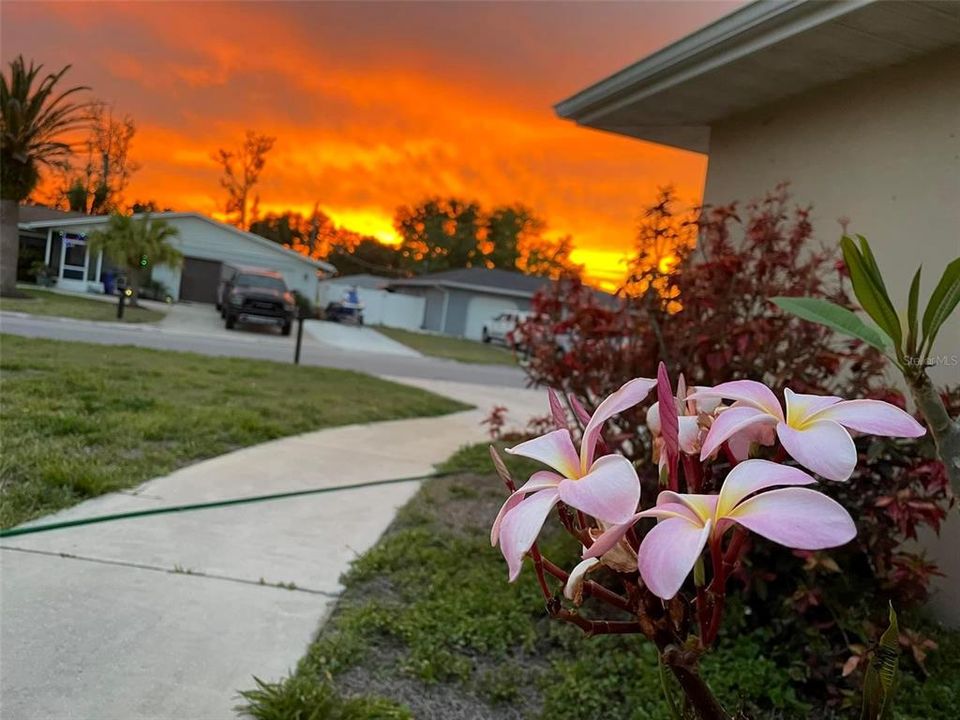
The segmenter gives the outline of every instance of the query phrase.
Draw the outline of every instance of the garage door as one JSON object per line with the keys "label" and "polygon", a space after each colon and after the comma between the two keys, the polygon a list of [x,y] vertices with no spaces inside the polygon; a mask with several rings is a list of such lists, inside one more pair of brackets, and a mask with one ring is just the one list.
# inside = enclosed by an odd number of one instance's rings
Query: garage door
{"label": "garage door", "polygon": [[483,327],[489,323],[491,319],[503,312],[519,310],[517,304],[512,300],[501,298],[485,296],[474,296],[469,302],[466,319],[465,330],[465,336],[470,339],[481,340]]}
{"label": "garage door", "polygon": [[216,303],[217,295],[217,290],[221,272],[221,262],[196,258],[186,257],[184,261],[181,275],[180,292],[179,300],[207,303]]}

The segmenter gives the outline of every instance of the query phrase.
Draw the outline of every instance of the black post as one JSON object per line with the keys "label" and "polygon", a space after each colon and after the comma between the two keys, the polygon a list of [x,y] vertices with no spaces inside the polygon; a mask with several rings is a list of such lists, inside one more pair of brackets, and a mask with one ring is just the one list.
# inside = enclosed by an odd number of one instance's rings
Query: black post
{"label": "black post", "polygon": [[304,320],[303,313],[299,311],[298,316],[298,322],[296,343],[294,363],[298,365],[300,364],[300,359]]}
{"label": "black post", "polygon": [[124,314],[124,308],[126,296],[127,282],[125,275],[118,275],[116,282],[116,289],[119,295],[117,313],[117,319],[122,319]]}

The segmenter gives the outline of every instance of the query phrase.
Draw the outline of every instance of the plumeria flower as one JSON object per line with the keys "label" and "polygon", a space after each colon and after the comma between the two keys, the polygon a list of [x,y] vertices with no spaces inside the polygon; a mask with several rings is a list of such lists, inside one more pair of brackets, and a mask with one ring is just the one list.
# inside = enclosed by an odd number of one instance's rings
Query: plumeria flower
{"label": "plumeria flower", "polygon": [[[701,415],[709,415],[714,412],[721,402],[721,398],[707,397],[697,400],[688,396],[683,401],[677,398],[678,420],[678,435],[679,447],[682,452],[689,455],[695,455],[699,452],[706,430],[701,421]],[[658,401],[651,405],[646,416],[646,422],[653,438],[654,459],[662,470],[666,463],[666,454],[663,450],[663,439],[661,435],[661,422]],[[685,394],[681,377],[678,387],[678,392],[681,396]],[[709,388],[695,388],[695,390],[709,390]]]}
{"label": "plumeria flower", "polygon": [[844,400],[838,397],[799,394],[785,388],[786,414],[772,391],[761,383],[749,380],[740,380],[720,384],[712,388],[698,390],[692,398],[717,397],[736,401],[734,405],[718,414],[701,448],[701,459],[705,459],[717,451],[723,443],[742,433],[775,432],[784,448],[798,463],[830,480],[845,481],[851,476],[857,462],[857,452],[849,430],[889,437],[918,437],[925,434],[925,429],[912,416],[893,405],[879,400]]}
{"label": "plumeria flower", "polygon": [[779,486],[798,486],[814,484],[815,479],[800,469],[758,459],[741,462],[728,474],[718,495],[694,495],[664,491],[660,493],[655,508],[636,514],[625,523],[610,529],[595,542],[584,555],[586,559],[600,557],[616,544],[637,520],[644,517],[656,517],[659,523],[645,535],[638,552],[638,568],[645,585],[658,597],[669,599],[675,596],[692,569],[708,541],[718,542],[734,523],[770,540],[794,549],[817,550],[844,545],[856,536],[856,528],[849,514],[839,503],[816,491],[801,487],[768,488]]}
{"label": "plumeria flower", "polygon": [[535,472],[524,485],[509,497],[500,510],[491,530],[491,545],[499,545],[508,565],[510,582],[515,580],[520,571],[524,555],[530,550],[551,509],[560,501],[599,520],[613,525],[623,523],[635,512],[640,500],[640,483],[633,465],[622,455],[607,455],[594,459],[603,423],[611,417],[641,402],[656,384],[654,380],[638,378],[628,382],[602,402],[586,424],[578,453],[568,429],[559,429],[507,449],[508,453],[534,459],[553,469]]}

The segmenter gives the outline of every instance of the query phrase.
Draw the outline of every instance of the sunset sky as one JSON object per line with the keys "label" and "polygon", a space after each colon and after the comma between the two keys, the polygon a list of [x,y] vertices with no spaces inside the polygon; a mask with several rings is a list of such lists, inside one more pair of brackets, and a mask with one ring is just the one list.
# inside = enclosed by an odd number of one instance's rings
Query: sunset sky
{"label": "sunset sky", "polygon": [[660,185],[673,184],[692,203],[700,198],[706,157],[580,128],[553,115],[552,104],[732,10],[739,2],[603,2],[239,3],[46,3],[4,1],[1,6],[3,63],[21,53],[53,70],[71,62],[70,81],[91,86],[96,97],[114,105],[115,113],[133,115],[138,127],[132,154],[142,166],[125,195],[127,201],[152,199],[176,209],[216,214],[225,202],[211,152],[239,144],[247,127],[278,137],[260,184],[261,211],[299,210],[308,213],[316,201],[338,224],[391,241],[394,208],[435,194],[471,197],[485,204],[524,202],[546,218],[552,235],[572,234],[578,250],[574,257],[598,280],[618,277],[622,254],[630,249],[639,210]]}

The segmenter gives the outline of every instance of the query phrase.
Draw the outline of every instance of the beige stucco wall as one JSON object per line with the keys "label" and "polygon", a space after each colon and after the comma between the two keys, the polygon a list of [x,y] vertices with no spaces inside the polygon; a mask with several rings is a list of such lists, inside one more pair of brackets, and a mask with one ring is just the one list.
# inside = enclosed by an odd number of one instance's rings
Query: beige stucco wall
{"label": "beige stucco wall", "polygon": [[[850,218],[850,231],[865,235],[871,243],[896,304],[904,305],[912,274],[921,263],[925,271],[922,304],[948,261],[960,256],[960,46],[919,60],[827,87],[725,121],[712,128],[704,200],[709,204],[757,198],[783,180],[790,181],[795,200],[813,204],[812,219],[817,237],[827,242],[839,241],[838,217]],[[946,618],[960,626],[960,511],[955,510],[940,539],[927,540],[931,554],[947,573],[934,603]],[[956,316],[940,333],[936,349],[945,361],[931,373],[938,383],[960,384],[960,320]]]}

